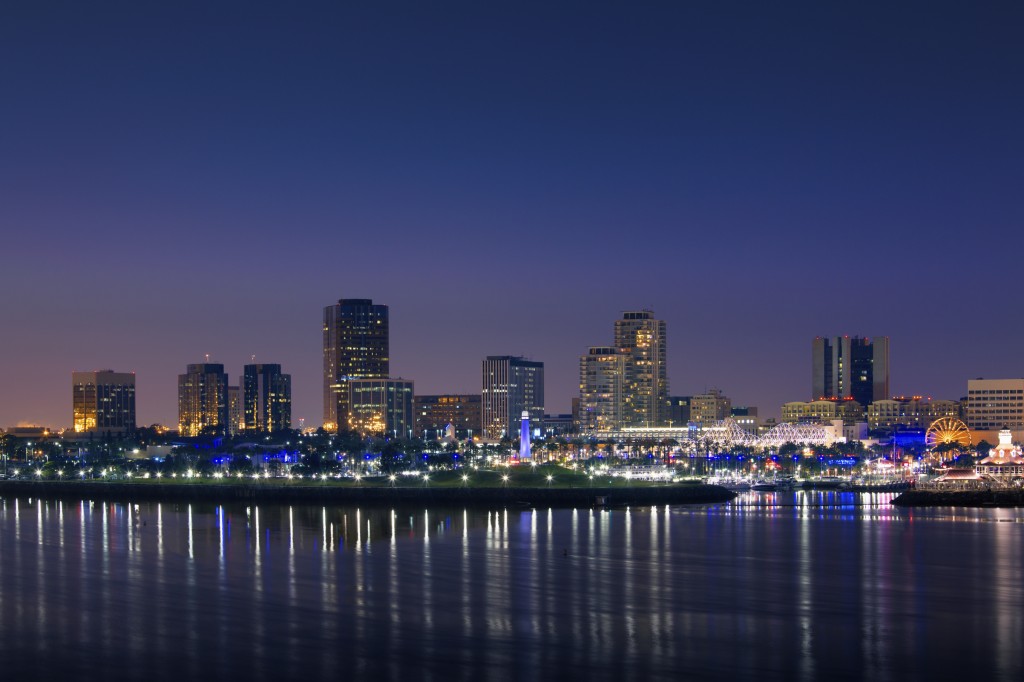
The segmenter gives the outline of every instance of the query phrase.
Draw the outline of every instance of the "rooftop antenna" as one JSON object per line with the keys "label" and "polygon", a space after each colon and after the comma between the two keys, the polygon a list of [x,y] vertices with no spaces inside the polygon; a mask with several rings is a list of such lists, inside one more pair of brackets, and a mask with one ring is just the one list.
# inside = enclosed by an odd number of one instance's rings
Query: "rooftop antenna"
{"label": "rooftop antenna", "polygon": [[251,358],[252,363],[255,363],[256,357],[256,355],[252,353]]}

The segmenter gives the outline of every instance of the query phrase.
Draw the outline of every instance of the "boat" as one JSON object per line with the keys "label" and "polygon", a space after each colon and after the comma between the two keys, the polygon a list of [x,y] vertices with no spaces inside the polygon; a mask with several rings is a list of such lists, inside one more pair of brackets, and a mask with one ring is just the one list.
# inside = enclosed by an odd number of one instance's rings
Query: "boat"
{"label": "boat", "polygon": [[737,492],[747,491],[751,489],[751,485],[749,481],[743,479],[739,479],[722,477],[713,477],[707,479],[705,483],[720,486],[732,491]]}
{"label": "boat", "polygon": [[822,476],[804,481],[802,485],[803,489],[830,490],[836,490],[850,487],[850,481],[846,479],[836,476]]}
{"label": "boat", "polygon": [[771,482],[764,480],[759,480],[750,486],[750,489],[756,491],[766,491],[773,492],[778,490],[778,486],[775,482]]}

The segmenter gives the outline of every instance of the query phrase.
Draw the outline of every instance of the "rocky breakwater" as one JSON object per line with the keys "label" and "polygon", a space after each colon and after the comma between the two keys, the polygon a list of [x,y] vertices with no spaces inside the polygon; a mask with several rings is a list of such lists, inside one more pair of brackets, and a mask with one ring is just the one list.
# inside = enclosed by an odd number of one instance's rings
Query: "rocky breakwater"
{"label": "rocky breakwater", "polygon": [[926,507],[949,506],[972,507],[1024,507],[1024,490],[1018,489],[996,489],[992,490],[912,490],[904,492],[892,501],[893,505],[904,507]]}
{"label": "rocky breakwater", "polygon": [[499,507],[587,507],[596,505],[613,507],[721,503],[731,501],[737,494],[720,486],[708,485],[673,485],[626,488],[557,488],[412,487],[369,487],[330,485],[282,485],[271,482],[247,484],[171,484],[124,482],[64,481],[0,481],[0,495],[121,500],[232,502],[241,500],[272,503],[370,505],[418,504]]}

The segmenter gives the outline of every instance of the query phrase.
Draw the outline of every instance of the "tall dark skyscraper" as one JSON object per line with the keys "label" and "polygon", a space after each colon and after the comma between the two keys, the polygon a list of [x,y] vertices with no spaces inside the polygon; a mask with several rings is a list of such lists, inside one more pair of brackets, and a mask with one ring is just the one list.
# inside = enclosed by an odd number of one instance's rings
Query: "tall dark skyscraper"
{"label": "tall dark skyscraper", "polygon": [[73,372],[73,423],[75,432],[83,433],[92,432],[100,434],[123,434],[132,432],[136,429],[135,378],[134,373],[120,373],[109,370],[91,372]]}
{"label": "tall dark skyscraper", "polygon": [[281,366],[277,364],[249,364],[244,366],[241,388],[243,396],[243,407],[242,418],[247,432],[270,432],[289,429],[291,425],[291,375],[281,374]]}
{"label": "tall dark skyscraper", "polygon": [[614,329],[614,345],[626,354],[625,379],[622,392],[623,396],[622,425],[630,427],[656,427],[666,423],[668,416],[667,338],[665,321],[654,319],[653,311],[645,310],[624,313],[622,319],[616,321]]}
{"label": "tall dark skyscraper", "polygon": [[354,379],[383,379],[389,377],[389,311],[387,305],[374,305],[371,299],[340,299],[337,304],[325,307],[323,321],[324,377],[323,395],[324,403],[324,428],[328,430],[347,430],[349,426],[350,409],[349,402],[350,393],[348,383]]}
{"label": "tall dark skyscraper", "polygon": [[507,436],[514,438],[518,433],[523,411],[529,412],[531,427],[542,428],[544,409],[544,366],[542,362],[537,362],[514,356],[489,356],[483,362],[482,375],[481,419],[484,438],[494,440]]}
{"label": "tall dark skyscraper", "polygon": [[228,377],[224,370],[223,364],[215,363],[188,364],[186,374],[179,375],[178,390],[179,433],[183,436],[196,436],[204,434],[216,434],[225,435],[228,431],[229,410],[228,395]]}
{"label": "tall dark skyscraper", "polygon": [[890,398],[889,373],[889,337],[866,338],[843,336],[834,338],[816,337],[812,343],[812,400],[827,398],[852,398],[864,407],[877,400]]}

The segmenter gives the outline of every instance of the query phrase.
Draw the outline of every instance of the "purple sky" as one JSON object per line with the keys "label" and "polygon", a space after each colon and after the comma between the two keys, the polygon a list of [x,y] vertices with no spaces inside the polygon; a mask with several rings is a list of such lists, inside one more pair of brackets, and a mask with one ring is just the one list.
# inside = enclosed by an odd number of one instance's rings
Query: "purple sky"
{"label": "purple sky", "polygon": [[649,307],[668,322],[670,393],[691,394],[712,386],[773,416],[783,401],[810,397],[810,340],[816,335],[889,335],[893,392],[959,398],[969,378],[1023,376],[1020,287],[1024,173],[1024,7],[1019,3],[687,3],[377,2],[342,10],[339,3],[44,2],[0,6],[0,311],[0,428],[24,422],[69,426],[71,371],[104,368],[137,372],[139,422],[176,423],[176,375],[208,353],[236,378],[252,354],[293,374],[293,417],[321,422],[321,310],[339,297],[366,297],[391,306],[393,374],[415,379],[418,393],[479,391],[480,360],[487,354],[521,354],[546,363],[548,412],[567,412],[578,383],[578,357],[591,345],[607,344],[621,310]]}

